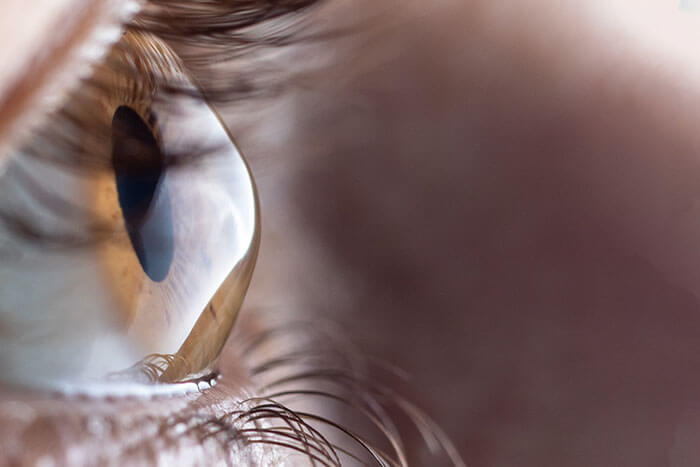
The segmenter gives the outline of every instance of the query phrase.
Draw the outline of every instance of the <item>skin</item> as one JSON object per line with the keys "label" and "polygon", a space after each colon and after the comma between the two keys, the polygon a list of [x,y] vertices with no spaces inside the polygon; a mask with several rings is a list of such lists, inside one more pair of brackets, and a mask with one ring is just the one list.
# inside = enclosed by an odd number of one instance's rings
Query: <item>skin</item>
{"label": "skin", "polygon": [[[310,46],[327,64],[306,76],[313,90],[295,93],[287,113],[273,106],[254,115],[234,113],[228,116],[257,177],[264,214],[262,253],[247,308],[284,306],[289,313],[331,314],[371,352],[416,374],[408,393],[429,409],[455,440],[471,466],[546,465],[688,466],[698,464],[700,323],[700,259],[697,197],[700,178],[700,100],[699,23],[676,12],[675,2],[588,2],[582,5],[543,0],[528,2],[402,2],[401,14],[384,16],[395,3],[328,6],[319,15],[364,26],[336,42],[332,57],[323,44]],[[13,426],[15,451],[29,459],[43,445],[54,456],[92,436],[85,422],[98,403],[101,420],[123,428],[146,408],[157,423],[184,403],[205,416],[246,387],[245,366],[229,356],[222,361],[225,381],[211,392],[163,401],[72,402],[6,393],[0,402],[0,427]],[[145,456],[166,456],[172,446],[157,437]],[[124,442],[115,428],[102,437],[119,454]],[[59,434],[55,413],[71,428]],[[130,429],[148,431],[154,426],[144,423]],[[272,161],[267,154],[286,154]]]}

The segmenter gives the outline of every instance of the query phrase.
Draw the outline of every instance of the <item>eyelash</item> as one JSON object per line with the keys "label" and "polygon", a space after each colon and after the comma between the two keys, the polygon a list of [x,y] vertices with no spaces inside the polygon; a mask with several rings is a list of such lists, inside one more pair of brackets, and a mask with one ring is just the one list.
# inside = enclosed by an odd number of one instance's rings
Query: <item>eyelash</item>
{"label": "eyelash", "polygon": [[[406,379],[400,370],[388,363],[368,358],[344,335],[341,327],[326,323],[321,324],[300,320],[269,325],[256,333],[233,340],[237,345],[234,351],[247,361],[261,395],[241,403],[252,403],[252,407],[222,417],[244,422],[243,428],[256,419],[258,413],[264,414],[262,419],[282,422],[293,431],[293,436],[282,436],[298,444],[291,447],[325,465],[342,465],[337,459],[347,456],[356,460],[367,457],[378,465],[395,466],[408,465],[403,439],[406,434],[406,423],[396,423],[406,421],[417,430],[419,438],[433,457],[449,459],[452,465],[463,467],[465,464],[453,444],[439,426],[419,408],[384,382]],[[369,430],[379,436],[359,436],[359,431],[318,414],[293,410],[295,398],[330,403],[342,413],[351,413],[355,419],[358,413],[365,422],[362,432]],[[341,434],[341,445],[328,443],[328,431]],[[360,453],[348,454],[353,446],[359,448]],[[279,433],[273,432],[271,440],[276,440]],[[270,349],[284,349],[282,353],[267,349],[268,344]],[[274,318],[268,318],[266,322],[274,322]],[[290,401],[291,405],[283,405],[284,401]],[[253,434],[257,434],[256,429],[249,429]],[[261,434],[271,434],[261,429]],[[327,447],[328,453],[321,453]],[[313,452],[307,450],[311,445]]]}

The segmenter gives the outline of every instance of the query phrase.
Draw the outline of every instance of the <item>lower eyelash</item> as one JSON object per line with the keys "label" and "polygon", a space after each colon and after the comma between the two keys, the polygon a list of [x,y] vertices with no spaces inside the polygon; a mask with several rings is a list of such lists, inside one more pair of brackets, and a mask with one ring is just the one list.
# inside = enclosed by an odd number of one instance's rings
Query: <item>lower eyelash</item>
{"label": "lower eyelash", "polygon": [[[408,465],[407,454],[402,438],[406,433],[406,422],[414,427],[425,446],[435,459],[447,459],[455,466],[465,465],[455,447],[438,425],[418,407],[390,387],[387,376],[404,377],[398,369],[369,359],[343,335],[340,327],[301,320],[280,322],[239,339],[231,339],[238,353],[248,363],[258,395],[245,401],[253,406],[224,416],[244,423],[243,427],[257,420],[276,423],[277,430],[250,428],[246,432],[258,437],[254,442],[275,444],[280,441],[291,444],[289,448],[302,453],[324,465],[340,465],[342,460],[353,459],[380,465]],[[339,413],[350,413],[353,419],[359,417],[366,423],[353,427],[342,422]],[[308,403],[317,408],[332,404],[335,415],[308,409]],[[263,312],[256,310],[264,322],[269,321]]]}

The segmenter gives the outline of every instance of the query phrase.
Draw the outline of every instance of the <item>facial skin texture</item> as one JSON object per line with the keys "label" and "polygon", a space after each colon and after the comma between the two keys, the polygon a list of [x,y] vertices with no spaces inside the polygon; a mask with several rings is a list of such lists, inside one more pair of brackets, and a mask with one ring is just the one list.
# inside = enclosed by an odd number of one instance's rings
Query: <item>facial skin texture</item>
{"label": "facial skin texture", "polygon": [[[700,89],[697,24],[673,15],[674,5],[657,1],[655,13],[632,20],[645,7],[633,2],[572,4],[542,0],[530,2],[391,2],[328,6],[318,18],[357,26],[330,46],[323,42],[309,46],[324,63],[289,100],[253,115],[231,114],[229,118],[258,180],[264,217],[262,256],[248,303],[340,320],[368,351],[413,372],[410,394],[430,410],[456,442],[471,466],[695,465],[700,461],[698,412],[700,336],[698,220]],[[69,446],[82,435],[70,430],[55,444],[56,432],[39,422],[19,443],[17,451],[29,456],[36,445]],[[0,426],[16,425],[23,409],[14,395],[3,397]],[[125,400],[107,405],[105,418],[126,426]],[[38,406],[42,417],[64,404],[51,400]],[[167,453],[167,442],[155,443],[151,452]],[[109,442],[121,443],[113,431],[105,435]],[[88,407],[74,404],[77,416]]]}

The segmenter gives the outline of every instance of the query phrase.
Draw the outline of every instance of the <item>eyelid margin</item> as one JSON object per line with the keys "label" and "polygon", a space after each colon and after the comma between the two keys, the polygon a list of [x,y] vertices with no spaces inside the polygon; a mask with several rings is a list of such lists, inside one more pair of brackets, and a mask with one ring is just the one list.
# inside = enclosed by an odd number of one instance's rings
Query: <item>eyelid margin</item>
{"label": "eyelid margin", "polygon": [[[3,59],[1,63],[9,63],[0,74],[0,174],[3,170],[5,159],[12,149],[23,142],[51,111],[60,106],[72,88],[83,78],[91,72],[92,66],[104,56],[109,47],[121,37],[124,23],[140,10],[141,1],[137,0],[64,0],[61,7],[53,6],[50,20],[44,20],[44,24],[52,27],[35,28],[37,32],[29,39],[25,36],[24,44],[20,43],[20,47],[29,44],[27,50],[18,55],[16,47],[2,48],[22,57],[13,62]],[[19,8],[20,1],[3,5],[3,10],[12,9],[2,18],[5,25],[15,21],[19,24],[26,18],[26,8]],[[13,37],[0,37],[7,44]]]}

